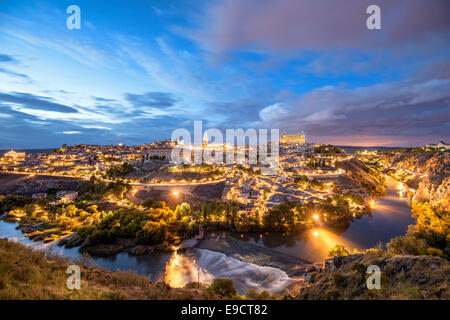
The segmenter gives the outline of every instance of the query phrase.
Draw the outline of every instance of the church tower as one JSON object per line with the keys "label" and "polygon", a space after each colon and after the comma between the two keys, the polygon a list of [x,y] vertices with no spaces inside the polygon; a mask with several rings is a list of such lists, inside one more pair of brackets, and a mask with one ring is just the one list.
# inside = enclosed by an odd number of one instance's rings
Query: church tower
{"label": "church tower", "polygon": [[203,137],[203,141],[202,146],[203,148],[207,146],[208,144],[208,138],[206,130]]}

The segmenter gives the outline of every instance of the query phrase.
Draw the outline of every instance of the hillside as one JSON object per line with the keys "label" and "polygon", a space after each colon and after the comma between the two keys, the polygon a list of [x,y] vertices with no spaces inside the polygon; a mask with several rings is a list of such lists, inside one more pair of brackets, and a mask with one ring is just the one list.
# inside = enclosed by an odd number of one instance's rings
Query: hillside
{"label": "hillside", "polygon": [[[296,298],[301,300],[308,299],[351,300],[366,299],[389,299],[393,300],[414,299],[439,299],[446,300],[450,299],[450,292],[448,286],[450,271],[450,264],[447,260],[433,256],[422,256],[388,255],[376,250],[361,254],[355,254],[333,258],[330,264],[323,271],[312,273],[308,284],[302,288]],[[376,265],[380,267],[381,273],[381,288],[369,290],[366,284],[366,270],[369,265]]]}
{"label": "hillside", "polygon": [[52,189],[57,190],[77,190],[80,180],[75,178],[67,177],[59,177],[44,175],[31,176],[27,174],[7,174],[0,174],[0,194],[7,195],[23,195],[30,196],[34,193],[47,192]]}
{"label": "hillside", "polygon": [[366,190],[369,195],[375,196],[379,196],[384,195],[385,189],[385,182],[384,177],[375,170],[369,167],[361,161],[354,158],[349,158],[351,159],[336,162],[336,167],[344,170],[353,181],[357,185],[361,186]]}
{"label": "hillside", "polygon": [[192,288],[172,288],[163,283],[152,283],[148,277],[131,272],[116,271],[112,272],[101,268],[78,264],[81,268],[81,290],[67,290],[66,282],[69,275],[65,273],[67,268],[71,263],[67,260],[58,256],[47,255],[42,251],[35,250],[0,238],[0,300],[11,299],[42,299],[46,300],[63,299],[99,299],[103,300],[132,299],[139,300],[143,299],[174,300],[187,299],[191,300],[204,299],[217,299],[216,295],[209,292],[206,287]]}
{"label": "hillside", "polygon": [[428,201],[436,210],[441,211],[450,212],[450,153],[437,151],[425,151],[423,152],[404,152],[387,155],[383,157],[383,161],[389,166],[406,170],[416,173],[421,173],[411,177],[404,182],[411,187],[417,189],[415,194],[413,200],[418,201]]}

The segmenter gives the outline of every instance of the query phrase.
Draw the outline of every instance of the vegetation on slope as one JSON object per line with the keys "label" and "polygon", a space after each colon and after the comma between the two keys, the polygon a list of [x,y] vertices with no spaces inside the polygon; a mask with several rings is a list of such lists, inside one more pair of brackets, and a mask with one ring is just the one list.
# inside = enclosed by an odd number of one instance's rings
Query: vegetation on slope
{"label": "vegetation on slope", "polygon": [[347,160],[336,162],[335,166],[346,171],[349,175],[355,182],[366,190],[369,195],[378,197],[385,195],[385,191],[386,185],[385,179],[383,175],[374,169],[366,165],[361,161],[357,159],[351,159]]}
{"label": "vegetation on slope", "polygon": [[[450,271],[450,263],[446,260],[438,257],[428,256],[391,256],[373,248],[364,254],[356,254],[335,257],[332,261],[332,267],[320,272],[313,272],[308,284],[302,288],[296,299],[325,299],[329,300],[388,299],[392,300],[405,299],[441,299],[446,300],[450,299],[450,292],[447,284]],[[366,280],[370,274],[366,273],[367,267],[373,265],[380,266],[381,275],[381,288],[368,290]]]}
{"label": "vegetation on slope", "polygon": [[67,267],[72,264],[66,259],[5,240],[0,240],[0,300],[11,299],[99,299],[103,300],[132,299],[159,299],[163,300],[188,299],[216,299],[221,297],[213,290],[209,290],[205,287],[198,284],[194,286],[190,285],[185,288],[173,288],[163,283],[152,283],[149,278],[133,272],[111,271],[78,263],[81,268],[81,290],[69,290],[66,285],[67,278],[71,275],[66,273]]}
{"label": "vegetation on slope", "polygon": [[417,218],[417,222],[415,226],[410,226],[406,235],[394,238],[388,245],[388,251],[392,254],[427,255],[432,255],[439,256],[443,258],[450,259],[450,213],[445,211],[438,211],[432,207],[429,203],[412,201],[412,210],[413,216]]}

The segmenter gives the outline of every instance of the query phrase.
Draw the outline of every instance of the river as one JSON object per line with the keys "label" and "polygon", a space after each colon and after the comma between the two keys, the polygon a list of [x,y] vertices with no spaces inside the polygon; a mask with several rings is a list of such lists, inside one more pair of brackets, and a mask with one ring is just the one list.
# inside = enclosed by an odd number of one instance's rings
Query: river
{"label": "river", "polygon": [[[112,270],[131,270],[143,274],[149,275],[153,281],[164,281],[174,287],[181,287],[191,281],[209,282],[214,278],[228,278],[232,279],[237,290],[241,295],[251,288],[265,289],[271,292],[280,292],[285,288],[295,284],[300,280],[295,277],[289,277],[287,271],[280,268],[250,262],[243,258],[239,259],[242,253],[238,247],[228,247],[226,254],[203,248],[188,249],[186,253],[176,253],[170,254],[157,252],[146,256],[135,256],[127,252],[123,252],[113,257],[102,258],[98,257],[92,257],[86,260],[77,248],[66,249],[53,244],[35,243],[24,236],[16,227],[17,223],[10,223],[0,220],[0,237],[14,240],[26,245],[34,246],[43,249],[50,249],[54,252],[70,258],[74,262],[81,260]],[[267,259],[267,252],[274,252],[278,256],[295,257],[310,262],[317,262],[327,258],[327,251],[337,243],[343,244],[350,250],[357,249],[362,250],[379,245],[384,246],[391,238],[405,234],[408,226],[414,223],[407,201],[402,195],[404,192],[398,190],[399,183],[388,177],[387,184],[386,196],[377,200],[371,215],[367,215],[341,226],[327,227],[323,226],[308,231],[300,235],[285,235],[279,234],[259,235],[239,235],[225,234],[217,235],[218,242],[222,237],[235,237],[237,241],[263,249]]]}

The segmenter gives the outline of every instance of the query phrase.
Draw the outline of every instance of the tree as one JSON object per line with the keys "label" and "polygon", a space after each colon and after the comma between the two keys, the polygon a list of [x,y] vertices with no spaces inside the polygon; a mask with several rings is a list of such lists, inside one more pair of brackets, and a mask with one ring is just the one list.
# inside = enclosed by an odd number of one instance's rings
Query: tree
{"label": "tree", "polygon": [[229,298],[235,295],[236,291],[234,287],[232,279],[217,278],[213,280],[213,281],[208,289],[214,293],[226,298]]}
{"label": "tree", "polygon": [[115,167],[109,168],[106,172],[106,176],[111,179],[115,179],[122,178],[133,171],[133,165],[127,162],[125,162],[120,165]]}
{"label": "tree", "polygon": [[168,234],[168,230],[167,225],[163,221],[157,222],[151,221],[147,221],[144,226],[141,230],[137,232],[137,241],[142,244],[158,244],[164,242],[167,238]]}
{"label": "tree", "polygon": [[191,208],[189,204],[185,202],[182,203],[176,207],[175,212],[176,220],[180,220],[184,217],[192,215],[191,214]]}
{"label": "tree", "polygon": [[427,254],[427,242],[423,239],[419,239],[413,235],[404,235],[406,236],[401,236],[391,239],[390,243],[386,244],[388,254],[393,255],[416,255]]}
{"label": "tree", "polygon": [[264,227],[269,230],[277,231],[282,232],[287,231],[294,226],[294,212],[291,204],[287,203],[283,203],[270,209],[264,217],[263,220]]}

